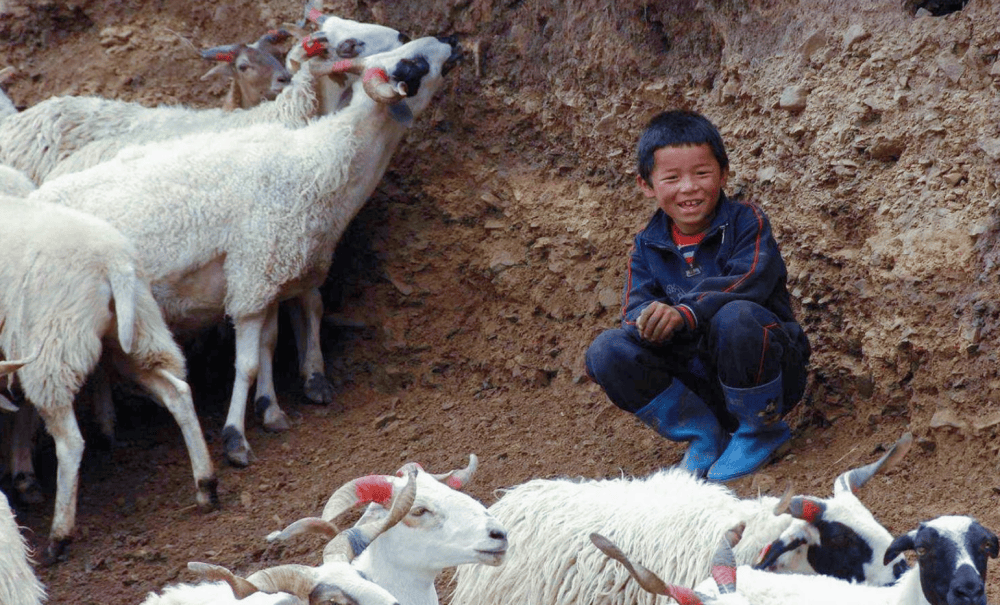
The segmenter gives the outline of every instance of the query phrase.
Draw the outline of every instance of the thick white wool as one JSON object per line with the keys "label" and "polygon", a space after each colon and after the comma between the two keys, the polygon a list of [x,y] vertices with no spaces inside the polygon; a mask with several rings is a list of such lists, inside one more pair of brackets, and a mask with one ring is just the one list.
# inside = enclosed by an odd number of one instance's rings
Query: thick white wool
{"label": "thick white wool", "polygon": [[508,489],[489,510],[508,530],[511,546],[504,564],[497,568],[466,566],[458,568],[452,605],[497,605],[516,602],[522,605],[650,605],[657,599],[632,580],[623,566],[609,559],[590,542],[589,533],[596,532],[616,543],[633,561],[640,562],[670,583],[693,587],[710,575],[710,564],[721,535],[741,521],[747,523],[743,538],[735,550],[737,563],[748,563],[793,520],[789,515],[774,515],[773,510],[779,498],[767,497],[743,501],[723,486],[702,481],[680,469],[669,468],[640,479],[622,478],[605,480],[539,479]]}
{"label": "thick white wool", "polygon": [[45,590],[33,572],[27,553],[27,546],[18,529],[14,516],[4,495],[0,492],[0,603],[7,605],[38,605],[45,600]]}

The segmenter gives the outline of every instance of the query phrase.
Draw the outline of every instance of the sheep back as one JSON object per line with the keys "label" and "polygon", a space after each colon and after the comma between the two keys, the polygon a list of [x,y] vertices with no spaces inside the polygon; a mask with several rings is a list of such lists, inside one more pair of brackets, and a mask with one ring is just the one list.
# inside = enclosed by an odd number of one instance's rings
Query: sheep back
{"label": "sheep back", "polygon": [[58,203],[101,217],[123,232],[135,245],[168,322],[176,321],[192,312],[190,296],[184,292],[184,279],[210,263],[224,257],[224,300],[201,301],[207,307],[218,307],[234,318],[262,312],[287,285],[321,269],[324,276],[339,233],[331,228],[340,223],[338,201],[333,193],[347,182],[348,168],[359,145],[352,135],[352,122],[337,115],[320,133],[309,129],[290,130],[279,125],[264,125],[227,131],[222,135],[206,133],[124,149],[115,159],[84,171],[46,181],[29,199]]}
{"label": "sheep back", "polygon": [[511,546],[505,564],[497,568],[459,567],[452,605],[519,603],[527,605],[653,604],[656,598],[633,582],[624,566],[608,564],[608,558],[590,543],[588,536],[594,531],[614,541],[634,560],[657,572],[666,582],[693,587],[709,575],[719,536],[742,520],[748,524],[744,537],[735,551],[737,561],[748,562],[792,520],[789,515],[774,516],[773,508],[778,498],[763,497],[759,500],[740,500],[726,487],[699,480],[682,470],[670,468],[641,479],[621,478],[605,480],[533,480],[508,490],[488,510],[508,529]]}

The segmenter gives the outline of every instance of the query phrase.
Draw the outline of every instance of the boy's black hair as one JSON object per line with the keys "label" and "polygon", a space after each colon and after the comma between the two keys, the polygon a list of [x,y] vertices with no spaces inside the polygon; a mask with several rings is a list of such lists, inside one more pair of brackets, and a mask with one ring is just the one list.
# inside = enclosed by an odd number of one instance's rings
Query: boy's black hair
{"label": "boy's black hair", "polygon": [[729,164],[728,158],[722,138],[717,128],[704,116],[696,112],[688,110],[673,110],[660,113],[650,120],[638,143],[637,150],[638,169],[640,177],[650,185],[650,176],[655,164],[654,152],[663,147],[708,144],[722,171],[727,171]]}

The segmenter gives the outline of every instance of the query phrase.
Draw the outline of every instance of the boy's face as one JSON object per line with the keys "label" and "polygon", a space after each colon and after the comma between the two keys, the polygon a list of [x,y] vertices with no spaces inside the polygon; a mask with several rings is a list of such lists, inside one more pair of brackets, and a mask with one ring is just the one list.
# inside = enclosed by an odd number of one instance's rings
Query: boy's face
{"label": "boy's face", "polygon": [[654,166],[650,176],[651,185],[645,182],[641,176],[637,176],[637,182],[645,197],[657,200],[657,204],[674,222],[682,233],[692,235],[703,231],[710,225],[721,191],[725,186],[729,171],[723,172],[709,144],[662,147],[654,153]]}

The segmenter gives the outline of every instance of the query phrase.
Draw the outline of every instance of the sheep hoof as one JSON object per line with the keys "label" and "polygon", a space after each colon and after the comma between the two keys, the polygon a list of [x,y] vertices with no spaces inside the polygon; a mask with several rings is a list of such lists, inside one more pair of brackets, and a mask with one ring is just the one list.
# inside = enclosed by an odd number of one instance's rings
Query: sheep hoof
{"label": "sheep hoof", "polygon": [[245,468],[249,466],[252,456],[252,452],[250,447],[244,436],[235,427],[229,426],[225,426],[222,433],[224,445],[224,451],[228,462],[233,466],[239,468]]}
{"label": "sheep hoof", "polygon": [[287,415],[279,408],[275,405],[267,408],[264,413],[263,418],[263,426],[266,431],[273,432],[281,432],[289,430],[291,427]]}
{"label": "sheep hoof", "polygon": [[44,550],[40,558],[40,566],[47,567],[66,559],[65,551],[71,541],[70,537],[59,539],[52,539]]}
{"label": "sheep hoof", "polygon": [[44,503],[44,496],[42,492],[41,487],[34,473],[30,473],[18,472],[13,481],[16,490],[18,499],[22,504],[33,505]]}
{"label": "sheep hoof", "polygon": [[220,508],[220,503],[217,490],[218,486],[218,481],[215,476],[205,479],[199,479],[197,482],[197,491],[196,498],[199,508],[203,512],[210,512]]}
{"label": "sheep hoof", "polygon": [[307,380],[304,389],[304,393],[309,400],[315,403],[325,405],[332,403],[335,395],[334,388],[330,382],[323,374],[316,372]]}

